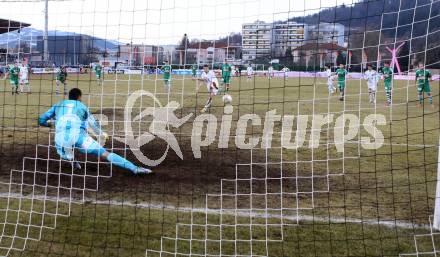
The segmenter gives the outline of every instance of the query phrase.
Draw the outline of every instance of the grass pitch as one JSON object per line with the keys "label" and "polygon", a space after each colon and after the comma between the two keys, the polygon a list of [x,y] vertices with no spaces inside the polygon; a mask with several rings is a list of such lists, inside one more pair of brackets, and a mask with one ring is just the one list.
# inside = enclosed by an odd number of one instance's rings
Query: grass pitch
{"label": "grass pitch", "polygon": [[[58,217],[55,229],[43,229],[41,240],[28,242],[24,252],[12,251],[13,256],[144,256],[146,249],[160,250],[162,236],[176,237],[176,224],[191,224],[189,208],[205,208],[207,194],[237,194],[239,189],[245,195],[267,194],[269,190],[304,192],[282,202],[293,204],[289,208],[298,210],[287,213],[301,216],[301,220],[279,221],[279,216],[270,216],[274,223],[284,223],[282,242],[270,243],[270,247],[256,243],[252,253],[273,256],[395,256],[401,253],[415,252],[413,235],[426,232],[426,226],[433,211],[437,167],[439,116],[438,107],[416,108],[417,94],[413,82],[396,81],[391,109],[384,106],[386,96],[380,84],[376,106],[368,103],[367,87],[364,81],[354,80],[348,81],[346,101],[341,103],[336,95],[328,97],[325,80],[305,78],[276,79],[256,78],[251,81],[235,78],[232,83],[231,90],[234,109],[230,143],[227,149],[218,149],[218,129],[215,143],[202,149],[202,159],[194,159],[191,146],[192,119],[181,127],[172,130],[178,140],[184,156],[182,161],[172,151],[162,165],[155,168],[158,176],[137,178],[115,168],[111,168],[111,178],[98,178],[97,173],[109,175],[109,167],[90,157],[79,159],[88,165],[83,174],[72,174],[59,180],[48,178],[49,182],[67,180],[75,190],[49,195],[53,197],[71,197],[75,200],[85,197],[86,204],[71,204],[71,213],[66,217]],[[353,144],[347,144],[344,153],[337,152],[334,146],[334,122],[322,130],[320,145],[315,150],[306,147],[295,150],[282,149],[280,143],[281,123],[275,123],[272,149],[261,149],[261,143],[253,151],[237,149],[234,142],[236,122],[241,115],[253,113],[263,117],[271,109],[282,115],[356,114],[362,121],[369,114],[383,114],[387,119],[386,125],[378,126],[385,138],[385,144],[377,150],[364,150],[356,142],[367,133],[361,128]],[[189,114],[199,115],[208,94],[203,84],[195,94],[197,83],[187,78],[175,77],[170,96],[165,93],[162,81],[153,76],[148,77],[117,75],[106,76],[103,87],[98,86],[90,75],[72,76],[68,79],[69,87],[80,87],[85,94],[83,100],[95,114],[105,114],[109,121],[104,129],[114,136],[124,137],[124,107],[129,94],[140,89],[153,93],[161,103],[176,101],[182,106],[176,113],[179,118]],[[36,145],[49,145],[49,130],[37,127],[37,117],[62,98],[55,95],[55,82],[51,76],[34,76],[30,77],[33,94],[11,96],[8,83],[4,80],[4,90],[0,92],[1,152],[0,176],[4,182],[9,182],[11,169],[22,170],[24,156],[44,158],[48,156],[36,156]],[[223,255],[236,254],[250,255],[248,246],[228,245],[228,234],[236,234],[230,237],[258,240],[259,236],[252,238],[248,231],[226,226],[223,230],[223,245],[211,245],[207,247],[214,252],[221,246]],[[262,199],[255,196],[252,206],[246,206],[250,199],[224,198],[221,203],[224,209],[263,209],[259,204],[274,203],[272,209],[279,209],[277,198]],[[25,165],[27,169],[32,169],[69,173],[69,169],[52,161],[39,160]],[[164,142],[155,140],[141,150],[152,158],[160,155],[165,148]],[[106,147],[135,161],[135,157],[119,141],[111,140]],[[221,179],[233,179],[237,176],[251,176],[258,179],[247,184],[220,184]],[[216,97],[211,112],[220,124],[223,113],[222,97]],[[180,253],[203,251],[205,246],[181,244],[178,248]],[[134,116],[153,104],[151,99],[137,101]],[[132,126],[141,133],[147,130],[151,120],[146,119]],[[0,219],[12,224],[18,218],[10,212],[2,211]],[[254,126],[246,131],[249,136],[261,136],[263,126]],[[439,88],[437,82],[432,86],[435,106],[439,104]],[[25,187],[21,193],[27,195],[31,193],[44,194],[45,190]],[[18,203],[11,201],[8,206],[4,196],[1,204],[13,210],[18,209]],[[419,251],[429,251],[430,241],[419,242]],[[213,224],[224,224],[235,216],[228,212],[223,223],[212,220]],[[290,177],[301,177],[295,183],[296,188],[289,187]],[[268,219],[255,217],[253,224],[265,224]],[[267,177],[274,178],[273,183],[256,183]],[[31,208],[31,204],[23,200],[21,209]],[[10,234],[13,229],[4,224],[5,234]],[[209,214],[212,219],[218,219],[219,214]],[[51,148],[50,157],[56,159],[56,155]],[[161,245],[171,251],[175,246]],[[209,238],[217,237],[213,231]],[[1,246],[9,243],[5,238]],[[9,189],[3,186],[2,193]],[[306,142],[311,138],[308,132]],[[39,201],[32,208],[38,208]],[[238,221],[247,218],[239,216]]]}

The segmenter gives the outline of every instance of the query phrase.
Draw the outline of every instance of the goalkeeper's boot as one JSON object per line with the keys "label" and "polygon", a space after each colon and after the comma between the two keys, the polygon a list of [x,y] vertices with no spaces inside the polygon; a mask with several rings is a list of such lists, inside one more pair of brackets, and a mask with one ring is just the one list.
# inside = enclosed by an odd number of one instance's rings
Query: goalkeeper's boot
{"label": "goalkeeper's boot", "polygon": [[208,109],[209,108],[205,107],[201,110],[201,113],[204,113],[208,111]]}
{"label": "goalkeeper's boot", "polygon": [[147,175],[155,173],[150,169],[141,167],[138,167],[136,170],[135,174],[138,175]]}

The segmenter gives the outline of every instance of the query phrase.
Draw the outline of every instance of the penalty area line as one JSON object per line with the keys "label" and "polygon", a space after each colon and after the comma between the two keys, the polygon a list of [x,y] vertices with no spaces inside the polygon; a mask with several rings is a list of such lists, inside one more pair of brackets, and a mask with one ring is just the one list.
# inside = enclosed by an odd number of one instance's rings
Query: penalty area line
{"label": "penalty area line", "polygon": [[[391,228],[396,227],[406,229],[430,229],[430,225],[416,224],[408,222],[391,220],[362,219],[343,217],[329,217],[310,215],[288,215],[272,214],[262,211],[248,211],[228,209],[209,209],[203,208],[177,207],[173,205],[157,203],[148,203],[146,202],[134,203],[130,201],[103,200],[97,200],[90,198],[84,198],[82,201],[65,197],[54,197],[42,195],[24,195],[12,193],[0,193],[0,198],[11,198],[35,200],[61,202],[75,204],[88,204],[103,205],[122,206],[145,209],[164,210],[179,212],[218,215],[224,215],[242,217],[247,217],[267,219],[267,218],[288,220],[294,222],[298,222],[302,221],[309,222],[316,222],[336,224],[350,223],[368,225],[370,226],[379,225]],[[281,211],[278,209],[267,209],[267,211]],[[294,225],[292,224],[284,223],[279,225]],[[301,212],[300,208],[297,212]]]}

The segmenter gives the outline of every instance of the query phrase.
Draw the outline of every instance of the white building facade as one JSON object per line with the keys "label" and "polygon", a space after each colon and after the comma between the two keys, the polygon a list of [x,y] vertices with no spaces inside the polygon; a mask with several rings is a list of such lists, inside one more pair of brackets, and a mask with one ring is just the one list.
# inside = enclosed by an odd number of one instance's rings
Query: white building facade
{"label": "white building facade", "polygon": [[295,49],[303,44],[305,36],[304,24],[288,21],[290,22],[275,23],[273,24],[272,41],[272,56],[276,58],[277,57],[282,57],[286,56],[286,51]]}
{"label": "white building facade", "polygon": [[243,62],[251,62],[257,58],[266,56],[270,56],[271,51],[272,31],[272,23],[266,23],[262,21],[257,21],[253,23],[246,23],[242,25],[242,56]]}
{"label": "white building facade", "polygon": [[292,21],[269,23],[262,21],[257,21],[252,23],[246,23],[242,25],[242,59],[244,63],[249,63],[261,57],[276,58],[285,57],[289,49],[292,50],[308,43],[325,44],[333,44],[342,47],[346,47],[345,33],[345,29],[344,25],[336,23],[322,23],[315,25],[308,25],[299,23]]}

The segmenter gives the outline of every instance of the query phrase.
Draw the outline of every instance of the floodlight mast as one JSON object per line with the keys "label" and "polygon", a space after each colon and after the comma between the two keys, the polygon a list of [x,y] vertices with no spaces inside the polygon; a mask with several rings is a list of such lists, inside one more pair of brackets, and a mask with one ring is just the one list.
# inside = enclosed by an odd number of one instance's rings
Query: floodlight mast
{"label": "floodlight mast", "polygon": [[44,12],[45,20],[44,34],[43,35],[44,49],[43,58],[46,63],[49,59],[48,41],[48,0],[45,0],[45,8]]}

